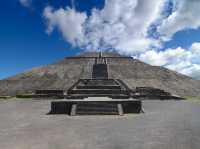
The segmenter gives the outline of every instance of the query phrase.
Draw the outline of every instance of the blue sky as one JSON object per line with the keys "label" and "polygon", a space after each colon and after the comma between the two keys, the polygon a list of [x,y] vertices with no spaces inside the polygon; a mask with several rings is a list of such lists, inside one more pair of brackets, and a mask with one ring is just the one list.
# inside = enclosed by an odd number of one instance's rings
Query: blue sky
{"label": "blue sky", "polygon": [[[29,8],[25,7],[17,0],[0,0],[0,16],[1,20],[0,27],[0,49],[1,53],[0,57],[0,79],[8,77],[26,70],[36,66],[38,66],[51,63],[61,59],[66,56],[73,55],[80,52],[79,48],[72,48],[69,43],[65,42],[61,37],[59,33],[55,32],[50,36],[46,34],[45,29],[46,29],[45,24],[42,18],[42,11],[46,5],[51,5],[55,7],[67,6],[71,6],[71,1],[67,0],[50,0],[52,1],[44,0],[35,0],[33,4]],[[93,6],[99,7],[99,8],[103,6],[103,1],[99,0],[88,0],[88,3],[81,3],[77,4],[79,9],[83,11],[88,11],[88,14]]]}
{"label": "blue sky", "polygon": [[[150,4],[147,0],[140,0],[140,3],[136,0],[78,0],[74,1],[69,0],[1,0],[0,3],[0,57],[0,79],[19,73],[37,66],[48,64],[59,60],[66,56],[74,55],[82,51],[109,50],[113,50],[123,54],[133,56],[152,65],[159,65],[199,79],[200,77],[200,63],[198,59],[200,55],[200,28],[199,30],[200,22],[194,21],[198,19],[198,12],[194,5],[200,6],[199,0],[193,0],[195,4],[191,4],[189,0],[183,0],[184,2],[181,6],[177,0],[152,0]],[[191,13],[194,18],[190,18],[182,11]],[[150,30],[151,25],[155,26],[154,30]],[[183,21],[181,15],[187,18]],[[75,8],[72,8],[73,1]],[[164,17],[162,14],[168,14]],[[171,6],[166,4],[172,3]],[[157,35],[156,39],[153,34]],[[184,7],[185,4],[189,7]],[[155,7],[151,9],[148,8]]]}

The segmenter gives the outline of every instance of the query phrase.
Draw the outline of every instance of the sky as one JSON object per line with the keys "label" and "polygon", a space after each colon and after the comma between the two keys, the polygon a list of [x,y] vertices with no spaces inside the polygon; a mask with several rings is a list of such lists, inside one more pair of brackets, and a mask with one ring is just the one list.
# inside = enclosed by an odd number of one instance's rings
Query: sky
{"label": "sky", "polygon": [[192,77],[200,80],[200,17],[199,12],[200,4],[200,0],[109,0],[0,0],[0,79],[8,77],[35,67],[52,63],[58,61],[64,57],[74,55],[86,51],[114,51],[124,55],[131,56],[154,66],[161,66]]}

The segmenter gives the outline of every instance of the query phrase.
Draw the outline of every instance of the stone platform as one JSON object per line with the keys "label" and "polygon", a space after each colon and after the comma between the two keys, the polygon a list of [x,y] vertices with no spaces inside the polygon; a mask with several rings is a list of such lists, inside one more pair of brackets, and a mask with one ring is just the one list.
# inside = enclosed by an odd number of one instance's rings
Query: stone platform
{"label": "stone platform", "polygon": [[51,104],[51,112],[50,110],[49,114],[66,114],[74,116],[75,115],[122,115],[128,113],[140,113],[142,110],[142,103],[140,100],[132,99],[112,99],[105,97],[90,97],[83,100],[70,100],[52,101]]}

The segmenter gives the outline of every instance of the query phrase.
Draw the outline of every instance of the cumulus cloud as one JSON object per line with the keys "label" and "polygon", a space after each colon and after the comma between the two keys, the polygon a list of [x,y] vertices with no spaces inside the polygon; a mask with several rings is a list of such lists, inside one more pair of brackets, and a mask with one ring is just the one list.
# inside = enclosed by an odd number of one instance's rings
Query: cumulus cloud
{"label": "cumulus cloud", "polygon": [[84,28],[83,26],[87,17],[85,13],[79,13],[77,12],[73,9],[67,7],[66,10],[61,8],[62,9],[57,10],[53,10],[53,8],[51,7],[46,7],[44,11],[44,15],[48,22],[46,23],[48,24],[47,33],[50,33],[56,28],[60,31],[65,39],[73,45],[80,45],[80,43],[82,43],[84,39]]}
{"label": "cumulus cloud", "polygon": [[[104,50],[113,49],[119,52],[129,54],[133,54],[138,53],[147,49],[152,46],[158,46],[159,42],[149,37],[148,36],[148,28],[151,24],[151,23],[157,19],[162,9],[163,0],[153,0],[149,1],[143,0],[105,0],[105,7],[101,10],[96,9],[94,8],[91,13],[91,16],[87,16],[85,13],[81,13],[67,7],[65,9],[61,8],[54,11],[48,7],[44,11],[44,16],[48,23],[48,30],[51,32],[54,28],[58,28],[58,29],[66,40],[74,45],[85,48],[89,50]],[[73,38],[68,38],[72,35],[73,33]],[[75,38],[76,42],[73,42]]]}
{"label": "cumulus cloud", "polygon": [[200,4],[200,0],[171,0],[173,3],[173,8],[174,10],[167,18],[163,20],[161,24],[158,28],[158,32],[161,34],[163,39],[166,40],[170,40],[173,35],[177,32],[186,29],[195,29],[199,28],[200,24],[200,17],[199,12]]}
{"label": "cumulus cloud", "polygon": [[19,0],[19,2],[20,2],[22,6],[27,7],[29,7],[31,5],[32,1],[33,0]]}
{"label": "cumulus cloud", "polygon": [[[57,29],[62,34],[63,38],[73,46],[92,51],[114,50],[122,54],[131,55],[153,65],[165,66],[166,67],[184,74],[192,76],[200,79],[200,43],[195,43],[191,45],[191,47],[185,49],[180,47],[172,49],[168,49],[161,51],[160,50],[164,42],[171,39],[176,32],[187,29],[197,29],[200,25],[200,17],[199,12],[200,4],[200,0],[125,0],[105,0],[105,6],[101,10],[94,8],[91,11],[91,15],[87,15],[86,12],[78,12],[74,7],[70,8],[69,7],[56,9],[48,6],[44,10],[43,15],[46,21],[47,27],[47,33],[50,33]],[[20,0],[24,2],[28,0]]]}
{"label": "cumulus cloud", "polygon": [[157,66],[163,66],[172,70],[174,70],[183,74],[191,76],[197,79],[200,79],[200,59],[199,61],[200,53],[200,43],[193,43],[190,48],[186,49],[179,47],[175,49],[167,49],[163,51],[151,50],[144,53],[138,56],[137,58],[152,65]]}
{"label": "cumulus cloud", "polygon": [[[55,10],[51,9],[48,6],[44,11],[44,17],[47,21],[49,33],[56,28],[60,31],[65,39],[70,43],[75,46],[81,47],[85,49],[94,50],[106,50],[110,49],[115,50],[121,53],[134,55],[150,49],[153,47],[160,48],[165,40],[170,40],[176,32],[186,29],[197,29],[200,25],[200,17],[199,13],[200,4],[200,0],[153,0],[149,1],[145,0],[105,0],[105,5],[102,10],[94,9],[91,10],[91,15],[87,16],[84,12],[79,12],[74,9],[74,0],[72,0],[72,9],[68,7]],[[155,29],[152,31],[157,33],[157,38],[152,37],[149,32],[153,24]],[[20,0],[26,5],[32,0]],[[72,33],[74,37],[71,37]]]}

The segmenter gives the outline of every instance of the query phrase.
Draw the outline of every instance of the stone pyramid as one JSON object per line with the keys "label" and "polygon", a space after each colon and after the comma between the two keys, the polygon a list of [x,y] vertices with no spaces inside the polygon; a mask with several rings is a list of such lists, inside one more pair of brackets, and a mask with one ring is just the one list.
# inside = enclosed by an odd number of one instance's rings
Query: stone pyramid
{"label": "stone pyramid", "polygon": [[[83,78],[92,78],[92,67],[94,63],[94,57],[98,57],[99,53],[95,52],[89,52],[87,53],[83,53],[76,56],[71,57],[67,57],[55,63],[35,68],[11,77],[1,80],[0,81],[0,95],[11,95],[31,93],[39,89],[53,89],[68,90],[78,79]],[[162,89],[173,94],[186,97],[187,96],[200,96],[200,81],[193,79],[189,77],[162,67],[154,66],[145,63],[131,57],[128,57],[117,54],[118,53],[103,52],[101,56],[106,57],[108,66],[108,77],[123,80],[131,89],[135,89],[137,87],[152,87]]]}

